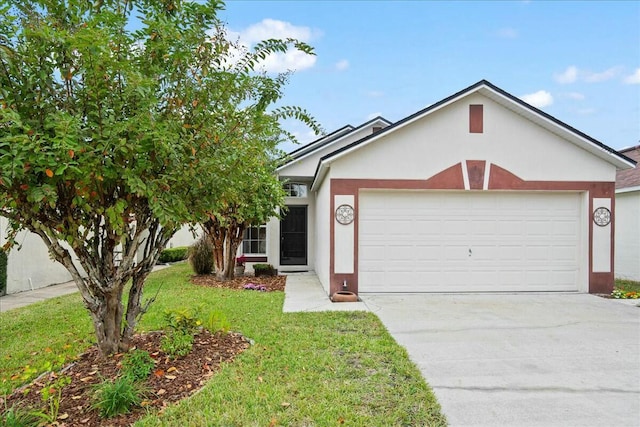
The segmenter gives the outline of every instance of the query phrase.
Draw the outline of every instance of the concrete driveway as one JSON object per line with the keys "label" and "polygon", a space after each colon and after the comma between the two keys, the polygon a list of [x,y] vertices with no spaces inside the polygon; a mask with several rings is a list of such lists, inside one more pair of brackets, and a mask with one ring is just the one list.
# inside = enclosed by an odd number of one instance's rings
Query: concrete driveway
{"label": "concrete driveway", "polygon": [[369,308],[378,315],[397,341],[405,347],[433,389],[451,426],[640,426],[640,307],[584,294],[468,294],[464,295],[386,294],[362,294],[362,298]]}

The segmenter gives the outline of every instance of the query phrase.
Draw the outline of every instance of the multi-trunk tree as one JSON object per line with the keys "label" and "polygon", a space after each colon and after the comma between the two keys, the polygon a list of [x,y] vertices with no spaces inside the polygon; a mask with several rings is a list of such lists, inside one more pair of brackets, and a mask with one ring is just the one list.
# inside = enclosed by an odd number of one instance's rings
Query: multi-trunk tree
{"label": "multi-trunk tree", "polygon": [[[16,232],[25,229],[40,235],[53,259],[66,267],[76,283],[92,319],[99,348],[104,355],[127,349],[137,321],[147,307],[142,298],[144,283],[166,243],[182,224],[199,221],[213,213],[223,197],[233,198],[234,172],[245,165],[233,161],[236,157],[250,159],[245,151],[253,148],[260,157],[273,143],[260,144],[259,129],[276,139],[283,135],[276,120],[283,115],[307,117],[299,108],[270,109],[281,96],[287,76],[270,77],[253,71],[257,63],[269,54],[295,48],[311,54],[311,48],[294,40],[268,40],[243,53],[227,39],[217,16],[221,2],[99,0],[93,3],[80,0],[0,0],[0,214],[9,218],[12,230],[6,250]],[[127,281],[131,281],[126,307],[122,301]],[[256,138],[252,146],[242,138]]]}

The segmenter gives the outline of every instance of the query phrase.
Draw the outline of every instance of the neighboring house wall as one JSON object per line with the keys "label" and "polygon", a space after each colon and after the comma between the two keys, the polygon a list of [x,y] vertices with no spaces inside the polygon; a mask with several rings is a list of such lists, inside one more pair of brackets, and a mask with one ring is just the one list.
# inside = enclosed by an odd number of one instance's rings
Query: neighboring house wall
{"label": "neighboring house wall", "polygon": [[640,189],[635,191],[625,192],[618,192],[616,195],[616,229],[615,233],[616,241],[615,245],[616,249],[615,254],[615,276],[618,278],[640,281]]}
{"label": "neighboring house wall", "polygon": [[[47,248],[39,236],[28,231],[22,231],[16,236],[17,245],[10,250],[8,258],[7,281],[7,294],[15,293],[44,287],[55,284],[71,281],[71,276],[63,266],[50,258]],[[7,218],[0,218],[0,246],[6,242],[6,231],[8,222]]]}
{"label": "neighboring house wall", "polygon": [[[632,169],[618,171],[616,179],[616,208],[615,212],[616,220],[615,234],[616,238],[615,247],[615,276],[619,278],[640,281],[640,169],[637,165]],[[635,161],[640,163],[640,145],[619,151]]]}

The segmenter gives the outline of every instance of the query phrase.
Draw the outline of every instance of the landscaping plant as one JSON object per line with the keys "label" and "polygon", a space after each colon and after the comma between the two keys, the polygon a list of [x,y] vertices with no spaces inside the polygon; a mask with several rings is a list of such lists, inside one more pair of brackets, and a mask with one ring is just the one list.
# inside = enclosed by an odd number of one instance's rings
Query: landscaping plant
{"label": "landscaping plant", "polygon": [[155,365],[153,358],[150,356],[149,352],[139,349],[135,349],[125,354],[122,360],[122,376],[130,378],[135,381],[144,380],[150,375]]}
{"label": "landscaping plant", "polygon": [[213,246],[210,240],[207,236],[203,236],[195,242],[189,249],[189,261],[195,273],[200,275],[209,274],[213,271],[214,266],[213,259]]}
{"label": "landscaping plant", "polygon": [[100,416],[104,418],[110,418],[123,413],[128,413],[132,407],[140,405],[147,391],[138,383],[131,378],[126,376],[122,376],[112,380],[106,380],[95,387],[95,390],[93,407],[99,410]]}

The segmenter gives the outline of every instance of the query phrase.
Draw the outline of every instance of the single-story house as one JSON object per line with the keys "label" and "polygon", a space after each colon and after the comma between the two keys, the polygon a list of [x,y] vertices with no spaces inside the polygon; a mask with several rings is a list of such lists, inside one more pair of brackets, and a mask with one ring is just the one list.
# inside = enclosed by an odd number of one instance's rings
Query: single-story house
{"label": "single-story house", "polygon": [[[616,214],[615,237],[615,276],[619,278],[640,281],[640,168],[618,170],[616,178]],[[636,162],[640,161],[640,145],[619,151]]]}
{"label": "single-story house", "polygon": [[489,292],[564,291],[611,293],[614,279],[614,224],[616,171],[633,168],[637,162],[576,129],[535,108],[484,79],[393,124],[380,116],[359,126],[345,126],[293,152],[278,171],[288,194],[284,215],[250,231],[242,251],[253,259],[272,264],[281,271],[315,271],[328,295],[344,289],[354,292]]}

